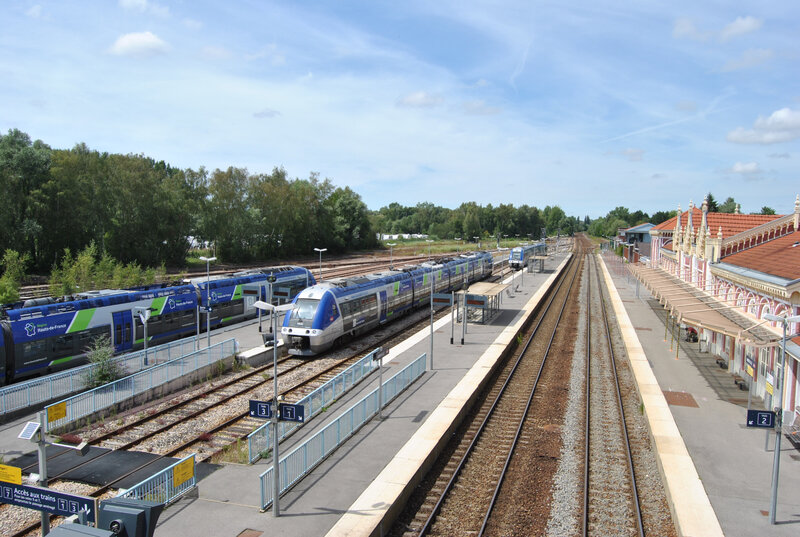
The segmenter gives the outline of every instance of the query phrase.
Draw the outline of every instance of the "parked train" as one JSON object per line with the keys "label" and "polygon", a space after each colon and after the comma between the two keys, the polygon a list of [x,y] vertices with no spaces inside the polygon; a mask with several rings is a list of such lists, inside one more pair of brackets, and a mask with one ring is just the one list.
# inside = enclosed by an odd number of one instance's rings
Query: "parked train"
{"label": "parked train", "polygon": [[313,356],[326,350],[345,339],[367,331],[390,321],[415,308],[429,304],[432,282],[435,293],[444,293],[460,288],[466,284],[486,278],[492,273],[492,255],[488,252],[478,252],[434,263],[426,263],[364,276],[337,279],[325,281],[301,291],[294,300],[294,306],[285,317],[281,332],[291,355]]}
{"label": "parked train", "polygon": [[520,270],[528,264],[529,260],[533,258],[533,256],[541,256],[546,255],[546,246],[545,242],[537,242],[537,243],[514,247],[510,252],[509,257],[509,266],[516,270]]}
{"label": "parked train", "polygon": [[[148,347],[192,335],[206,327],[209,321],[212,328],[255,317],[258,311],[253,305],[256,300],[270,301],[276,304],[289,302],[303,289],[316,282],[309,269],[293,266],[281,266],[240,272],[228,277],[197,278],[180,285],[154,286],[125,290],[105,290],[80,293],[65,299],[39,299],[27,302],[20,307],[5,310],[0,318],[0,386],[26,378],[72,367],[86,362],[86,352],[90,343],[99,336],[108,335],[117,353],[144,348],[144,327],[136,311],[149,307],[151,315],[147,322]],[[206,311],[210,303],[210,320]]]}

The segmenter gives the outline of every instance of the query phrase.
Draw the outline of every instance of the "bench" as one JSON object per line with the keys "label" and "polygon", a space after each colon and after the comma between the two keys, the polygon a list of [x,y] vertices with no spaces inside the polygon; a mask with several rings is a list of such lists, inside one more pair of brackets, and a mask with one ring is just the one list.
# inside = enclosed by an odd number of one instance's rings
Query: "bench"
{"label": "bench", "polygon": [[746,380],[742,377],[738,375],[734,375],[733,378],[734,379],[734,383],[738,386],[740,390],[747,390],[748,388]]}
{"label": "bench", "polygon": [[728,365],[728,361],[721,357],[716,357],[715,361],[719,367],[723,369],[727,369]]}

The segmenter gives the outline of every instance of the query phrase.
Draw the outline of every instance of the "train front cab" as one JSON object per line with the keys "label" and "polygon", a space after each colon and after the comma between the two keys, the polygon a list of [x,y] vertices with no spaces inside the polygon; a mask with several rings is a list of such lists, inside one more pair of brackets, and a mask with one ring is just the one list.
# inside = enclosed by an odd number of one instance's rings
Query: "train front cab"
{"label": "train front cab", "polygon": [[303,356],[312,356],[330,348],[335,340],[335,333],[341,333],[341,330],[334,330],[343,322],[334,297],[331,292],[323,292],[320,298],[304,296],[299,293],[294,301],[292,310],[288,312],[284,319],[284,323],[281,329],[282,334],[286,339],[289,354]]}

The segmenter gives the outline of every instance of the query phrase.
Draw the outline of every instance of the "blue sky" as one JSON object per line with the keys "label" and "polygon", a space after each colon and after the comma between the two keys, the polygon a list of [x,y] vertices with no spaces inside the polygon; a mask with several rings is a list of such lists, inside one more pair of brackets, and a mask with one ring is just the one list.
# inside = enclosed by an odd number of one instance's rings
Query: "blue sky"
{"label": "blue sky", "polygon": [[571,216],[602,216],[618,205],[651,213],[699,202],[709,190],[719,202],[732,195],[748,213],[769,205],[781,213],[791,212],[800,187],[800,4],[794,0],[766,2],[674,0],[670,2],[574,1],[305,1],[301,2],[125,0],[41,1],[13,0],[0,3],[0,131],[17,128],[60,149],[82,142],[99,151],[144,154],[182,168],[239,166],[257,174],[282,165],[291,177],[308,177],[311,171],[358,192],[371,210],[396,201],[407,206],[426,201],[452,208],[463,202],[559,205]]}

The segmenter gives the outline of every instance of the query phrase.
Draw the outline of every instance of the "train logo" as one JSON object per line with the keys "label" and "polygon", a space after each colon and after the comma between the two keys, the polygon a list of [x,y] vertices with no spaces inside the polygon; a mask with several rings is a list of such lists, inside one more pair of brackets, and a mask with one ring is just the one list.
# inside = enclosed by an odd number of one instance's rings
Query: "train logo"
{"label": "train logo", "polygon": [[24,328],[25,328],[26,334],[29,337],[33,337],[36,333],[36,328],[34,324],[32,323],[27,323]]}

